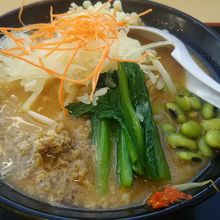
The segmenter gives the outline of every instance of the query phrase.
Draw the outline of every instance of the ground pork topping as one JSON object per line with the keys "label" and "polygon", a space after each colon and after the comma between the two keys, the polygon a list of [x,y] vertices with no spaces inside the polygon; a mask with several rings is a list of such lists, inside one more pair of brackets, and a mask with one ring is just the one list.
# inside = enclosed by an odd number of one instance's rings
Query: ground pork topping
{"label": "ground pork topping", "polygon": [[83,200],[81,191],[88,191],[88,192],[94,188],[94,152],[90,142],[90,123],[84,120],[78,121],[71,120],[71,126],[67,126],[62,123],[57,123],[48,128],[38,131],[31,135],[31,139],[29,138],[16,144],[17,156],[19,161],[26,160],[27,157],[31,162],[30,166],[25,165],[20,167],[20,175],[17,175],[17,171],[13,174],[13,169],[9,178],[12,182],[16,181],[17,186],[24,190],[25,187],[25,193],[56,205],[74,205],[81,204]]}

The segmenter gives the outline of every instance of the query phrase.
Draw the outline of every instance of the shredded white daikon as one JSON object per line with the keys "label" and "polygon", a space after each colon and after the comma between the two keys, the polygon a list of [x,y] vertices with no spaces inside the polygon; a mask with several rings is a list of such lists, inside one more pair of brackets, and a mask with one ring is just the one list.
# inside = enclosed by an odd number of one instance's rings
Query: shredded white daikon
{"label": "shredded white daikon", "polygon": [[[39,48],[39,41],[35,49],[36,43],[30,36],[31,31],[11,31],[14,37],[21,40],[16,42],[10,35],[6,35],[0,39],[1,50],[0,57],[0,66],[1,70],[0,79],[1,82],[10,82],[18,80],[25,91],[33,93],[21,107],[21,110],[28,112],[33,118],[48,125],[55,121],[35,112],[31,109],[33,103],[38,99],[49,80],[55,78],[63,77],[65,72],[65,79],[69,79],[78,81],[91,77],[79,86],[83,87],[93,88],[96,79],[89,76],[98,68],[101,59],[103,55],[103,50],[97,49],[109,45],[108,55],[105,59],[100,69],[100,73],[116,71],[118,67],[118,60],[138,60],[145,52],[150,54],[143,59],[139,61],[140,66],[148,78],[155,84],[157,89],[162,89],[166,82],[171,92],[175,93],[175,87],[168,74],[159,61],[155,58],[156,53],[153,48],[170,44],[170,42],[160,42],[142,46],[139,41],[128,37],[128,28],[118,29],[117,38],[110,36],[108,40],[103,41],[102,36],[88,42],[86,46],[89,50],[79,46],[79,41],[73,41],[59,45],[54,49],[54,44],[61,41],[65,40],[62,35],[62,31],[56,33],[51,37],[43,40],[44,45],[47,45],[46,49]],[[128,25],[141,25],[143,24],[137,13],[125,13],[122,8],[121,2],[117,0],[113,4],[113,6],[109,3],[102,8],[103,4],[99,2],[93,5],[90,1],[84,1],[83,7],[77,5],[73,2],[70,8],[63,18],[65,20],[72,19],[81,16],[88,12],[92,14],[100,10],[99,13],[111,16],[114,14],[117,22],[122,22],[127,21]],[[73,83],[69,80],[64,80],[63,85],[65,96],[63,99],[65,105],[77,98],[80,102],[96,104],[99,97],[103,95],[107,92],[108,88],[104,88],[93,94],[93,97],[87,93],[77,97],[78,85]],[[73,61],[69,63],[74,53],[69,48],[78,48],[79,48],[75,56]],[[155,71],[159,71],[163,79],[158,80]],[[9,52],[13,51],[14,56],[3,54],[4,50]],[[19,54],[21,46],[24,46],[23,55]],[[17,55],[22,56],[22,59],[18,59]],[[25,60],[33,62],[31,64]]]}

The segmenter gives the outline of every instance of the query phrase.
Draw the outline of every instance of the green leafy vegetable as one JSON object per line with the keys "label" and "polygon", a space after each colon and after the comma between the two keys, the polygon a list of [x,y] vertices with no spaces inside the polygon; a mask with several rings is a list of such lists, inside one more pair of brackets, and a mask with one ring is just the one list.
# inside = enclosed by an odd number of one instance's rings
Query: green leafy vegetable
{"label": "green leafy vegetable", "polygon": [[133,181],[133,177],[132,166],[129,157],[127,148],[127,144],[125,136],[122,130],[119,127],[118,135],[117,152],[118,164],[117,164],[119,175],[119,181],[121,186],[124,187],[128,187],[132,185]]}
{"label": "green leafy vegetable", "polygon": [[133,143],[135,147],[136,151],[138,155],[137,168],[136,172],[140,175],[144,175],[145,161],[145,156],[144,139],[143,132],[141,127],[140,122],[136,114],[131,101],[130,92],[130,88],[128,82],[128,77],[127,72],[126,63],[119,63],[119,68],[118,72],[119,84],[121,101],[123,118],[124,118],[124,122],[126,126],[127,127]]}
{"label": "green leafy vegetable", "polygon": [[80,117],[86,114],[91,113],[95,113],[97,118],[104,118],[113,119],[117,121],[120,125],[123,130],[126,139],[128,152],[131,161],[134,167],[137,160],[137,154],[130,136],[126,126],[125,125],[123,120],[123,116],[121,111],[121,107],[120,96],[118,87],[113,89],[109,89],[109,90],[106,95],[99,97],[101,98],[97,101],[97,105],[95,106],[91,104],[77,103],[71,103],[67,106],[66,107],[71,115],[75,116],[76,117]]}
{"label": "green leafy vegetable", "polygon": [[[145,169],[146,173],[145,173],[148,178],[157,179],[170,179],[170,173],[169,169],[163,150],[161,146],[159,134],[154,120],[148,93],[145,83],[144,76],[143,72],[137,64],[133,63],[119,63],[119,75],[122,71],[122,73],[127,75],[128,82],[130,94],[130,97],[133,103],[136,112],[140,115],[139,118],[141,118],[140,123],[144,132],[145,142],[145,148],[144,146],[146,159]],[[128,104],[131,105],[131,103]]]}
{"label": "green leafy vegetable", "polygon": [[120,114],[120,112],[117,108],[119,104],[118,95],[118,89],[116,88],[114,89],[109,89],[109,90],[105,95],[100,97],[97,102],[97,105],[88,104],[80,103],[71,103],[68,105],[66,107],[71,115],[72,115],[78,118],[88,113],[95,113],[104,115],[103,111],[110,111],[114,111],[118,113],[116,114]]}
{"label": "green leafy vegetable", "polygon": [[100,119],[95,115],[97,114],[93,114],[92,117],[93,138],[93,143],[96,147],[97,151],[96,160],[97,161],[96,166],[96,183],[98,191],[101,195],[103,195],[107,192],[108,188],[109,177],[110,167],[111,151],[110,130],[110,125],[108,120],[106,119]]}
{"label": "green leafy vegetable", "polygon": [[[120,130],[117,145],[118,143],[117,159],[118,163],[119,181],[122,187],[129,186],[133,183],[133,171],[135,171],[138,175],[153,179],[164,180],[170,178],[170,173],[163,150],[161,146],[159,134],[154,120],[148,93],[145,82],[143,73],[138,64],[132,63],[119,63],[118,74],[118,79],[115,83],[114,87],[109,89],[107,93],[99,98],[96,105],[79,103],[77,104],[73,103],[68,105],[67,108],[72,115],[76,117],[80,117],[86,114],[92,116],[93,134],[93,142],[97,147],[97,181],[99,190],[104,194],[108,187],[108,179],[110,167],[110,121],[112,120],[117,121],[118,130]],[[108,83],[114,84],[108,77]]]}

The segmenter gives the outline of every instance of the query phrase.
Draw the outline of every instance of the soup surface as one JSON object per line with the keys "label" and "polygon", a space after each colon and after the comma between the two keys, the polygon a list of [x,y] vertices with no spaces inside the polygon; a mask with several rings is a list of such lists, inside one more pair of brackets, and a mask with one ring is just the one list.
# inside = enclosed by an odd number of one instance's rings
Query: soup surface
{"label": "soup surface", "polygon": [[[137,31],[132,33],[129,27],[143,25],[141,16],[145,16],[153,10],[147,9],[139,14],[135,12],[125,13],[119,0],[107,3],[84,1],[81,7],[72,2],[68,12],[61,14],[54,14],[51,6],[49,17],[51,22],[24,26],[20,28],[0,27],[0,179],[23,194],[56,206],[73,207],[81,207],[91,209],[114,209],[145,204],[146,199],[152,192],[156,192],[168,184],[173,185],[189,182],[203,169],[214,155],[215,150],[220,147],[215,135],[220,135],[219,110],[210,104],[193,95],[185,89],[186,74],[179,64],[171,58],[172,49],[169,42],[152,35],[143,36]],[[212,131],[213,120],[217,130]],[[155,208],[148,200],[147,204]]]}
{"label": "soup surface", "polygon": [[[184,162],[179,160],[174,150],[165,144],[163,146],[165,153],[171,172],[172,177],[170,182],[158,182],[136,177],[133,185],[128,189],[119,188],[116,180],[115,173],[116,165],[111,166],[110,183],[109,193],[102,197],[97,193],[95,183],[95,151],[94,147],[91,143],[91,127],[89,118],[74,119],[68,116],[61,122],[49,127],[36,122],[28,115],[19,111],[20,107],[30,94],[24,91],[18,82],[1,84],[0,124],[1,128],[0,133],[0,160],[1,178],[5,182],[21,192],[27,195],[51,204],[61,206],[74,206],[90,208],[114,208],[132,206],[144,203],[145,199],[151,192],[156,191],[167,184],[174,184],[184,183],[190,180],[203,169],[207,163],[207,159],[202,162]],[[33,110],[51,118],[57,118],[60,113],[60,107],[58,103],[53,100],[57,100],[57,93],[58,81],[53,79],[48,82],[47,88],[33,106]],[[160,61],[166,68],[178,88],[184,87],[184,70],[172,59],[170,55],[172,48],[167,47],[157,49],[157,56],[161,57]],[[155,90],[147,80],[147,83],[153,105],[165,103],[174,99],[168,92],[164,91]],[[114,153],[111,160],[116,164]],[[164,144],[164,137],[161,138]]]}

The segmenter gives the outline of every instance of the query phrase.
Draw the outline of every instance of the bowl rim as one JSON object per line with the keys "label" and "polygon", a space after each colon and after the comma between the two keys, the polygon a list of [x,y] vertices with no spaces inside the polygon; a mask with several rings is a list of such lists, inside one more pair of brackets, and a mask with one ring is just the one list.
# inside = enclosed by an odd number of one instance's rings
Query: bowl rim
{"label": "bowl rim", "polygon": [[[192,200],[183,202],[179,204],[174,205],[162,210],[154,211],[133,216],[124,217],[124,219],[140,219],[148,217],[150,218],[159,216],[161,217],[172,213],[177,212],[183,209],[191,207],[196,205],[212,196],[216,192],[211,185],[202,190],[194,196],[193,196]],[[21,213],[33,216],[33,215],[38,217],[57,220],[66,219],[72,219],[72,217],[67,217],[59,216],[55,214],[47,213],[45,211],[41,211],[34,209],[28,207],[24,205],[21,205],[11,200],[4,197],[4,196],[0,195],[0,203],[9,207]],[[201,27],[207,32],[214,37],[220,42],[220,35],[216,31],[209,28],[208,26],[197,19],[186,13],[172,7],[150,0],[146,2],[153,6],[161,7],[175,14],[181,15],[183,17],[193,22],[197,25]],[[59,207],[48,204],[54,208],[59,208],[70,209],[76,212],[82,212],[99,214],[104,213],[121,212],[119,211],[132,210],[138,208],[144,207],[144,205],[139,205],[137,206],[103,210],[99,209],[94,209],[94,210],[83,208],[77,208]],[[24,6],[24,11],[29,10],[40,5],[44,4],[48,4],[51,0],[41,0]],[[20,8],[16,8],[5,13],[0,16],[0,20],[9,15],[14,14],[18,14]],[[140,4],[147,1],[143,0],[125,0],[131,2],[135,2],[138,4]],[[220,185],[220,176],[214,181],[218,188]],[[42,201],[32,198],[27,195],[24,195],[40,203],[42,203]],[[52,4],[53,3],[59,2],[62,0],[53,0]],[[14,188],[6,184],[6,185],[16,191]],[[20,193],[19,191],[16,192]]]}

